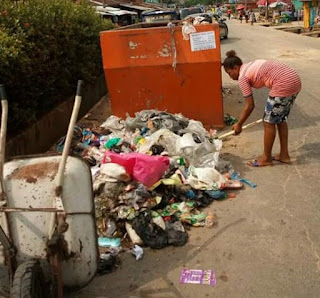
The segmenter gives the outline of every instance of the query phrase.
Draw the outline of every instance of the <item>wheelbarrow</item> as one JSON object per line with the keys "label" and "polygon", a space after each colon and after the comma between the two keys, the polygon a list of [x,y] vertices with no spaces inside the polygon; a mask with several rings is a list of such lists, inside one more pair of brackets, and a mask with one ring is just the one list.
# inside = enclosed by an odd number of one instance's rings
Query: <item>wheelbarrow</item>
{"label": "wheelbarrow", "polygon": [[3,84],[0,88],[1,102],[2,107],[0,143],[0,182],[1,186],[0,201],[0,237],[8,279],[7,289],[2,289],[2,294],[6,294],[13,298],[24,297],[63,297],[63,288],[81,288],[92,280],[96,272],[98,264],[98,253],[91,172],[86,162],[79,157],[69,155],[69,151],[82,97],[81,92],[82,81],[79,81],[72,114],[62,155],[54,154],[47,154],[15,157],[5,162],[5,150],[8,108],[8,104]]}

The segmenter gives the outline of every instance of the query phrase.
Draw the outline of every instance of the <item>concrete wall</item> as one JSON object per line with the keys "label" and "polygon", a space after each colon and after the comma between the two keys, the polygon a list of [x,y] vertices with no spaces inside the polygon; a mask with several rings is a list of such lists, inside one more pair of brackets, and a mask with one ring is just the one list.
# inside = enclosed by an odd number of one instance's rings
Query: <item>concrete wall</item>
{"label": "concrete wall", "polygon": [[[40,119],[34,124],[27,128],[26,130],[7,141],[6,150],[6,158],[18,155],[44,153],[62,136],[66,134],[74,102],[74,96],[72,96]],[[101,75],[93,84],[84,86],[81,106],[79,114],[79,119],[83,117],[107,92],[107,89],[104,75]]]}

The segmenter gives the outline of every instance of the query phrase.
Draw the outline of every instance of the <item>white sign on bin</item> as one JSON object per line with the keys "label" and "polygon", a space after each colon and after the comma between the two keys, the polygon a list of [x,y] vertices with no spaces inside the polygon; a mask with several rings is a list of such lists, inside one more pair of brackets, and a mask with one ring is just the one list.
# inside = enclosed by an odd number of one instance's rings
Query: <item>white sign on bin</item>
{"label": "white sign on bin", "polygon": [[215,37],[215,32],[213,31],[209,31],[205,32],[201,32],[195,33],[190,34],[190,39],[191,51],[198,51],[214,49],[216,48]]}

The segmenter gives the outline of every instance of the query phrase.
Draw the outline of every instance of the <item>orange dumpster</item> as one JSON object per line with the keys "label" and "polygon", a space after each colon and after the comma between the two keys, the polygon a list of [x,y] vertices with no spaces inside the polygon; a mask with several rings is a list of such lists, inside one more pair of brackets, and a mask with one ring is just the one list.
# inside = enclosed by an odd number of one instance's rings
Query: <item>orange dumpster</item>
{"label": "orange dumpster", "polygon": [[144,24],[138,24],[115,30],[101,32],[101,45],[104,71],[111,101],[111,109],[113,114],[120,117],[125,117],[127,113],[133,116],[135,112],[147,109],[165,110],[171,113],[181,113],[186,117],[198,120],[208,127],[223,127],[223,109],[219,28],[217,24],[212,24],[195,26],[197,32],[190,35],[190,40],[183,40],[182,26],[167,27],[135,28]]}

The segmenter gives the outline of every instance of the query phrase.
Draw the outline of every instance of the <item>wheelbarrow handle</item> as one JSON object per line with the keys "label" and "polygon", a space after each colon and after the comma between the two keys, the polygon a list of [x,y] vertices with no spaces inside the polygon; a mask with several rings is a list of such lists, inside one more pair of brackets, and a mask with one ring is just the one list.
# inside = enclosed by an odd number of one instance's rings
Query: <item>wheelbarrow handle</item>
{"label": "wheelbarrow handle", "polygon": [[0,90],[1,108],[2,112],[1,117],[0,141],[0,182],[1,188],[0,199],[1,201],[5,200],[6,196],[5,187],[4,183],[3,170],[5,159],[5,152],[7,128],[8,110],[8,105],[7,96],[4,85],[0,83]]}
{"label": "wheelbarrow handle", "polygon": [[0,84],[0,100],[7,100],[7,96],[4,84]]}
{"label": "wheelbarrow handle", "polygon": [[[73,109],[69,124],[65,142],[64,147],[62,154],[61,160],[59,166],[57,178],[57,191],[61,192],[61,190],[63,183],[63,179],[67,158],[69,154],[70,147],[73,136],[74,127],[77,121],[78,115],[80,108],[82,97],[82,95],[81,97],[83,81],[79,79],[77,86],[75,100]],[[61,196],[61,193],[57,193],[58,196]]]}
{"label": "wheelbarrow handle", "polygon": [[77,88],[76,93],[77,96],[82,96],[83,81],[84,80],[78,80]]}

